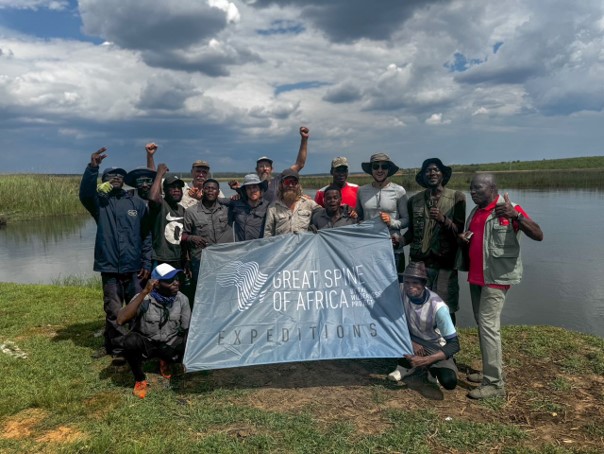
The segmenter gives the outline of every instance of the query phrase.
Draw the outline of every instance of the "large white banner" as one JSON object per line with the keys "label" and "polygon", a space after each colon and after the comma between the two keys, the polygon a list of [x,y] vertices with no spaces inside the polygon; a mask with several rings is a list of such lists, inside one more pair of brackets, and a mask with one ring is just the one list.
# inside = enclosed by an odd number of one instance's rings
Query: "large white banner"
{"label": "large white banner", "polygon": [[413,351],[402,304],[389,231],[381,221],[375,220],[351,226],[322,230],[318,233],[290,234],[244,242],[217,245],[206,248],[202,255],[198,285],[184,359],[185,370],[192,371],[249,365],[327,359],[400,357]]}

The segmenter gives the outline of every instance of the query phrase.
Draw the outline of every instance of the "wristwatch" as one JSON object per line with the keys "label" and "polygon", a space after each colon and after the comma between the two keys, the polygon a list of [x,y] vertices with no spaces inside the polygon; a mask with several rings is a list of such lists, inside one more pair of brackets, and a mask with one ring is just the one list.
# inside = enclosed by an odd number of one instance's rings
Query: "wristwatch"
{"label": "wristwatch", "polygon": [[522,213],[518,212],[518,214],[515,220],[518,222],[522,221],[525,218]]}

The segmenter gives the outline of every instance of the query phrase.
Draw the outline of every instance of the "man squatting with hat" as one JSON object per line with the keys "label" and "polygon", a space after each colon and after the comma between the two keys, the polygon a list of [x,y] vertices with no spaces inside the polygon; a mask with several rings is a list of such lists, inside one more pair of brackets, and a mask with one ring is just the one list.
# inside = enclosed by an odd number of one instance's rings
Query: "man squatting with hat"
{"label": "man squatting with hat", "polygon": [[404,245],[410,244],[410,261],[423,261],[426,267],[428,277],[427,287],[437,293],[447,304],[454,324],[456,324],[455,312],[459,309],[459,293],[458,272],[454,269],[458,245],[458,234],[462,232],[465,220],[465,195],[461,192],[445,188],[452,174],[451,167],[446,166],[437,158],[431,158],[424,161],[421,169],[416,176],[416,182],[427,190],[419,192],[408,200],[409,225],[403,237]]}
{"label": "man squatting with hat", "polygon": [[104,335],[104,354],[120,354],[119,349],[114,348],[113,340],[125,333],[124,329],[116,323],[117,315],[121,307],[141,290],[141,281],[148,279],[151,267],[151,241],[149,236],[144,233],[144,219],[146,215],[146,206],[145,201],[129,192],[124,191],[123,186],[126,173],[124,169],[113,167],[105,169],[102,175],[102,186],[111,186],[108,191],[102,188],[96,189],[100,163],[107,157],[104,147],[91,154],[91,160],[82,177],[79,194],[80,201],[93,217],[97,225],[94,258],[94,270],[101,273],[104,305],[106,316]]}
{"label": "man squatting with hat", "polygon": [[[470,186],[471,197],[476,205],[466,221],[466,231],[459,236],[463,243],[458,252],[457,263],[459,270],[467,271],[474,317],[478,326],[480,348],[482,359],[482,373],[475,373],[468,376],[469,381],[481,383],[481,386],[471,391],[468,396],[475,399],[480,399],[505,395],[500,328],[500,317],[509,287],[521,282],[522,268],[519,238],[522,231],[531,239],[542,242],[543,233],[539,225],[529,217],[521,207],[510,202],[508,194],[499,195],[495,179],[492,174],[478,174],[473,177]],[[469,263],[465,263],[464,257],[469,259]]]}
{"label": "man squatting with hat", "polygon": [[155,267],[144,289],[133,298],[125,307],[121,308],[117,316],[117,324],[120,326],[133,321],[133,328],[122,337],[116,340],[123,348],[125,358],[129,364],[135,379],[133,394],[138,397],[145,398],[149,387],[143,368],[143,360],[155,357],[160,357],[160,374],[165,378],[171,378],[170,364],[181,360],[184,353],[186,337],[189,326],[191,314],[188,298],[179,291],[179,283],[178,274],[182,271],[164,263]]}
{"label": "man squatting with hat", "polygon": [[332,176],[332,181],[329,185],[322,188],[317,191],[315,197],[315,202],[325,208],[324,197],[325,197],[324,193],[328,187],[338,187],[341,192],[341,199],[342,203],[347,205],[354,209],[356,206],[357,194],[359,186],[353,183],[347,182],[349,166],[348,161],[346,157],[337,157],[332,160],[331,165],[330,173]]}
{"label": "man squatting with hat", "polygon": [[[261,181],[268,181],[268,187],[262,198],[269,204],[277,198],[279,188],[281,180],[279,175],[273,177],[273,160],[265,156],[261,156],[256,163],[256,172]],[[309,128],[301,126],[299,130],[301,138],[300,145],[296,161],[288,170],[298,173],[304,168],[306,162],[309,136]],[[234,190],[240,189],[239,183],[235,180],[229,182],[229,186]]]}
{"label": "man squatting with hat", "polygon": [[439,382],[446,390],[453,390],[457,384],[457,368],[452,356],[460,350],[458,337],[447,307],[443,300],[435,293],[426,287],[428,276],[423,262],[411,262],[399,278],[405,314],[412,343],[414,355],[406,355],[401,359],[395,370],[388,375],[388,380],[399,381],[403,378],[412,374],[418,369],[425,369],[428,381],[435,384]]}

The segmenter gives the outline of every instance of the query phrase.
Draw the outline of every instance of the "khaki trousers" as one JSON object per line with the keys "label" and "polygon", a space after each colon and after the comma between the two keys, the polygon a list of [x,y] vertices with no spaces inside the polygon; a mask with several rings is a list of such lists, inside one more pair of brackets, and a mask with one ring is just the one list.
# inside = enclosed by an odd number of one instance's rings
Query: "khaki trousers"
{"label": "khaki trousers", "polygon": [[492,288],[485,286],[470,284],[470,292],[475,320],[478,326],[480,347],[482,359],[483,375],[483,385],[493,385],[499,388],[504,388],[504,381],[500,327],[500,317],[505,301],[507,290]]}

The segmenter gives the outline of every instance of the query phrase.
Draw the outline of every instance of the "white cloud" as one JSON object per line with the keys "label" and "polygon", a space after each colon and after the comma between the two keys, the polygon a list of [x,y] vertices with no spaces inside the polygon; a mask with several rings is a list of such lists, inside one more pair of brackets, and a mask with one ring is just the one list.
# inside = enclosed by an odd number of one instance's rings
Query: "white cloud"
{"label": "white cloud", "polygon": [[[448,161],[476,160],[471,151],[486,142],[494,153],[497,147],[522,151],[540,137],[552,152],[578,148],[573,144],[598,134],[586,126],[604,110],[604,24],[601,2],[593,0],[572,4],[558,0],[548,6],[534,0],[511,0],[507,2],[405,2],[386,0],[383,9],[363,0],[286,0],[282,1],[172,0],[145,2],[138,0],[79,0],[83,31],[104,44],[97,45],[72,39],[36,39],[23,30],[3,29],[0,41],[0,133],[19,135],[20,128],[53,124],[52,134],[75,141],[97,140],[102,131],[118,143],[160,138],[185,153],[208,153],[215,161],[245,167],[248,154],[269,153],[272,145],[278,152],[278,166],[288,165],[297,151],[297,128],[301,123],[311,126],[311,157],[306,170],[323,171],[332,157],[343,153],[356,167],[374,151],[405,152],[405,159],[421,162],[424,152],[456,153]],[[549,142],[559,130],[558,120],[572,116],[576,124],[565,137]],[[49,8],[52,2],[30,1],[20,3]],[[471,145],[455,148],[469,136],[477,137]],[[0,8],[17,4],[0,0]],[[21,140],[28,141],[34,135],[27,131]],[[433,128],[454,123],[456,128]]]}
{"label": "white cloud", "polygon": [[451,123],[451,120],[445,119],[443,119],[443,114],[441,113],[435,113],[428,117],[425,121],[425,123],[429,125],[446,125]]}

